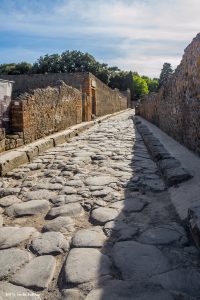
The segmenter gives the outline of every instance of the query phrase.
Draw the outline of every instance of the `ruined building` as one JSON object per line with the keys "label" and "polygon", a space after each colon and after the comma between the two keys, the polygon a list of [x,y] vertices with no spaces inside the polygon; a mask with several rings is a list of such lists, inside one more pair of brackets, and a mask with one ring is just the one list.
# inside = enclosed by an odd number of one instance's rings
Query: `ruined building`
{"label": "ruined building", "polygon": [[12,149],[34,141],[38,139],[67,128],[71,126],[85,121],[89,121],[97,117],[123,110],[130,106],[130,92],[128,91],[123,93],[116,89],[114,91],[90,73],[83,72],[81,73],[74,73],[19,75],[8,75],[0,76],[6,83],[13,82],[12,96],[7,107],[7,113],[9,122],[6,126],[2,124],[2,128],[0,151]]}

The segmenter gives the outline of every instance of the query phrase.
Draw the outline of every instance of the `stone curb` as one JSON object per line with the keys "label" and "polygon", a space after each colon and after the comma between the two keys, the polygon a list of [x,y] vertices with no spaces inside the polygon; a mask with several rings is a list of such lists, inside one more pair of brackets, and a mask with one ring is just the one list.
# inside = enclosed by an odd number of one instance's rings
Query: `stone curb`
{"label": "stone curb", "polygon": [[110,118],[127,111],[131,109],[127,109],[122,111],[100,117],[93,121],[85,122],[75,125],[67,129],[57,133],[51,135],[36,141],[32,143],[18,148],[1,154],[0,157],[0,176],[5,176],[7,173],[23,164],[32,162],[33,159],[45,151],[58,145],[64,143],[68,141],[73,137],[95,125],[104,121]]}
{"label": "stone curb", "polygon": [[145,144],[154,160],[157,164],[158,168],[161,173],[166,184],[169,187],[176,185],[184,181],[188,180],[193,177],[192,176],[187,170],[182,167],[180,161],[173,157],[165,148],[161,143],[153,134],[148,128],[146,125],[144,125],[140,119],[136,117],[135,120],[136,127],[143,139]]}

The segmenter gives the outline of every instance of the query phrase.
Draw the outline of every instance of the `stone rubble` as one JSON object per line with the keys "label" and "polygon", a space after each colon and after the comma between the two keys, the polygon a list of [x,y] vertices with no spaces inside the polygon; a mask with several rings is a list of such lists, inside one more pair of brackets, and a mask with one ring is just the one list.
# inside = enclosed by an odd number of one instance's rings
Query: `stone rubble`
{"label": "stone rubble", "polygon": [[[0,180],[0,299],[11,299],[7,295],[14,295],[13,299],[70,300],[179,300],[196,300],[200,299],[199,280],[199,255],[182,225],[171,203],[167,188],[160,175],[160,169],[170,170],[181,166],[168,155],[154,138],[151,142],[156,157],[162,157],[157,165],[150,155],[141,136],[137,130],[132,118],[133,112],[128,111],[96,125],[78,136],[72,138],[70,142],[52,148],[35,158],[31,164],[26,164],[11,172]],[[191,210],[190,215],[191,228],[197,232],[198,226],[197,212]]]}

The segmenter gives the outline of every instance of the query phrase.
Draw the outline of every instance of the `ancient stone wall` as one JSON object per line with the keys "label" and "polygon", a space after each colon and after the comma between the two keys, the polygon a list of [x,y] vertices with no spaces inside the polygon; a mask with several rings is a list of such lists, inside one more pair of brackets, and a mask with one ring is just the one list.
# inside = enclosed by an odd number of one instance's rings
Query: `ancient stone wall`
{"label": "ancient stone wall", "polygon": [[0,128],[0,152],[6,151],[5,150],[5,129],[4,128]]}
{"label": "ancient stone wall", "polygon": [[[34,74],[12,75],[0,75],[0,78],[14,81],[12,99],[16,99],[19,95],[26,92],[30,93],[34,89],[50,87],[54,87],[57,81],[62,80],[66,84],[80,90],[83,94],[83,112],[82,121],[90,121],[92,114],[92,90],[95,90],[96,112],[96,116],[101,116],[112,113],[122,110],[126,109],[129,105],[130,99],[130,94],[126,92],[121,93],[117,90],[113,90],[90,73],[86,72],[79,72],[75,73],[64,73]],[[95,86],[93,86],[93,82],[95,82]]]}
{"label": "ancient stone wall", "polygon": [[[90,73],[86,72],[80,73],[47,74],[19,75],[2,75],[0,78],[14,81],[11,105],[10,106],[10,127],[6,132],[6,136],[4,140],[5,150],[13,149],[36,140],[84,121],[90,121],[94,115],[99,116],[114,113],[127,108],[130,98],[129,93],[121,93],[117,90],[111,89]],[[93,110],[95,105],[95,113]]]}
{"label": "ancient stone wall", "polygon": [[49,86],[54,87],[57,81],[62,80],[65,84],[73,87],[77,89],[82,90],[87,84],[89,73],[83,72],[79,73],[79,72],[75,73],[58,73],[38,74],[34,74],[12,75],[0,75],[0,79],[2,79],[14,81],[13,91],[12,95],[12,99],[14,99],[20,95],[21,94],[26,92],[30,92],[32,90],[40,88],[45,88]]}
{"label": "ancient stone wall", "polygon": [[171,78],[162,89],[161,88],[158,94],[152,94],[145,97],[141,102],[136,110],[138,114],[155,124],[178,141],[197,153],[200,154],[200,75],[200,34],[198,34],[192,42],[186,49],[180,64]]}
{"label": "ancient stone wall", "polygon": [[79,91],[61,82],[56,86],[52,87],[48,87],[44,89],[36,89],[29,93],[22,94],[19,98],[12,101],[11,110],[11,127],[13,132],[23,132],[23,138],[25,144],[29,143],[38,139],[67,128],[71,126],[82,122],[82,93]]}
{"label": "ancient stone wall", "polygon": [[111,89],[106,85],[90,73],[90,81],[91,81],[90,85],[92,86],[92,81],[96,82],[95,92],[96,106],[96,116],[102,116],[106,114],[110,114],[123,110],[127,109],[128,105],[128,101],[127,96],[123,94],[116,89],[114,90]]}

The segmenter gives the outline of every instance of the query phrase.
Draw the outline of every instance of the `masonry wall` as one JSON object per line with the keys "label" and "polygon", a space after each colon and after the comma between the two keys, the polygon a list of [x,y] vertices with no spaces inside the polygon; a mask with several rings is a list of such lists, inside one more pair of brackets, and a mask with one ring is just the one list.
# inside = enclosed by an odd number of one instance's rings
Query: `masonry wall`
{"label": "masonry wall", "polygon": [[79,73],[67,73],[19,75],[1,75],[0,78],[8,80],[14,81],[11,105],[10,106],[10,127],[6,132],[6,136],[4,140],[5,146],[5,150],[13,149],[36,140],[84,121],[89,121],[93,118],[92,105],[93,98],[95,95],[95,116],[101,116],[113,113],[127,108],[130,98],[130,94],[125,92],[121,93],[117,90],[111,89],[90,73],[85,72]]}
{"label": "masonry wall", "polygon": [[192,42],[186,49],[181,62],[174,74],[164,87],[160,90],[158,94],[151,94],[143,99],[136,110],[138,114],[155,124],[178,141],[200,155],[200,35],[199,33]]}
{"label": "masonry wall", "polygon": [[[110,114],[123,110],[127,109],[128,105],[128,100],[127,96],[121,93],[117,89],[113,90],[111,89],[106,85],[90,73],[90,85],[92,89],[92,81],[96,81],[96,87],[94,88],[95,92],[96,104],[96,116],[102,116],[106,114]],[[92,93],[90,90],[90,94]]]}
{"label": "masonry wall", "polygon": [[79,91],[61,82],[57,86],[44,88],[45,89],[36,89],[29,93],[22,94],[18,99],[12,101],[11,110],[11,127],[13,132],[23,132],[24,143],[26,144],[51,134],[65,129],[71,126],[82,122],[82,93]]}
{"label": "masonry wall", "polygon": [[4,128],[0,128],[0,152],[6,151],[5,150],[5,129]]}
{"label": "masonry wall", "polygon": [[89,73],[83,72],[79,73],[79,72],[75,73],[58,73],[38,74],[34,74],[12,75],[0,75],[0,79],[11,80],[9,81],[14,81],[12,97],[14,99],[20,95],[21,94],[26,92],[30,92],[32,90],[40,88],[45,88],[49,86],[54,87],[57,81],[61,80],[62,81],[67,85],[68,85],[80,90],[85,89],[88,85],[88,80]]}

